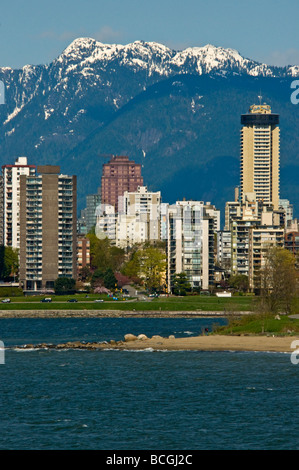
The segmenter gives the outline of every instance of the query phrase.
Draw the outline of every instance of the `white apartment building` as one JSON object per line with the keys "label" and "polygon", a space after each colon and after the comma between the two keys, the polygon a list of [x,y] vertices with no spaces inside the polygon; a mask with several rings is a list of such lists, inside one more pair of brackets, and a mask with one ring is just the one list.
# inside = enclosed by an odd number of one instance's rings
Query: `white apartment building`
{"label": "white apartment building", "polygon": [[20,175],[34,176],[36,172],[36,167],[33,165],[28,165],[27,161],[27,157],[19,157],[13,165],[6,165],[2,166],[2,211],[3,237],[2,244],[6,246],[10,246],[14,248],[20,248]]}
{"label": "white apartment building", "polygon": [[231,271],[231,231],[221,230],[223,231],[217,231],[217,262],[219,266],[229,272]]}
{"label": "white apartment building", "polygon": [[210,285],[214,283],[214,218],[206,214],[203,201],[177,201],[175,205],[168,206],[168,226],[167,249],[167,275],[168,291],[171,292],[173,285],[173,278],[175,274],[184,273],[186,274],[192,288],[197,288],[208,289]]}
{"label": "white apartment building", "polygon": [[[149,192],[145,186],[139,186],[135,192],[130,192],[126,191],[123,196],[119,197],[118,207],[119,211],[116,215],[114,206],[103,204],[99,205],[97,209],[97,213],[96,234],[98,238],[103,238],[107,237],[115,242],[116,246],[126,249],[136,244],[148,241],[152,242],[161,240],[161,192]],[[166,217],[165,207],[162,215]]]}
{"label": "white apartment building", "polygon": [[97,206],[96,211],[96,220],[95,233],[98,239],[102,239],[107,238],[113,241],[117,240],[116,239],[116,225],[117,215],[115,212],[115,206],[108,204],[102,204],[102,203]]}
{"label": "white apartment building", "polygon": [[122,248],[126,248],[138,243],[143,243],[147,241],[157,241],[161,239],[161,233],[160,229],[161,221],[161,192],[149,192],[145,186],[139,186],[135,192],[131,192],[125,191],[123,197],[120,198],[116,234],[116,245]]}

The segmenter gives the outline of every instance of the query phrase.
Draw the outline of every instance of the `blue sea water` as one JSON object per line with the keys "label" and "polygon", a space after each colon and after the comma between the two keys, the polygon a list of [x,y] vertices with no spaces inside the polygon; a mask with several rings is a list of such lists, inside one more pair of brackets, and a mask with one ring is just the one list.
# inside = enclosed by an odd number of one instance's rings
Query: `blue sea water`
{"label": "blue sea water", "polygon": [[41,349],[37,350],[22,350],[18,346],[30,343],[57,343],[71,340],[100,341],[123,338],[126,333],[168,336],[172,334],[178,337],[200,334],[204,328],[225,320],[204,318],[199,319],[101,318],[85,319],[0,319],[0,339],[5,343],[5,364],[0,364],[0,416],[1,428],[0,449],[67,450],[253,450],[263,449],[294,450],[299,448],[298,380],[299,366],[291,363],[289,354],[260,352],[136,351],[106,351]]}

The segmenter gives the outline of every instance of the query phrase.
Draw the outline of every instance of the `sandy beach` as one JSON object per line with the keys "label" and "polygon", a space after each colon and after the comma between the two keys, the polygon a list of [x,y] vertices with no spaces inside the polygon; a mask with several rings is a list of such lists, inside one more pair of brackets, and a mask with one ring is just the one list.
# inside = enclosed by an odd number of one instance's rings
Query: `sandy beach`
{"label": "sandy beach", "polygon": [[140,349],[151,348],[155,350],[183,350],[236,351],[262,351],[285,352],[291,352],[295,350],[290,347],[293,341],[298,340],[299,346],[299,337],[248,336],[235,336],[213,335],[202,336],[183,338],[170,338],[154,337],[143,340],[127,341],[120,344],[109,346],[121,349]]}
{"label": "sandy beach", "polygon": [[297,340],[299,346],[299,336],[276,337],[272,336],[246,336],[212,335],[181,338],[173,338],[175,337],[164,338],[160,336],[154,336],[150,338],[139,339],[133,338],[133,335],[127,334],[123,340],[119,341],[110,340],[105,342],[96,342],[86,343],[78,341],[59,344],[54,345],[50,344],[26,345],[23,347],[30,348],[80,349],[99,350],[105,350],[109,349],[122,350],[146,350],[146,349],[158,351],[188,351],[255,351],[276,352],[289,353],[294,352],[296,348],[291,344]]}

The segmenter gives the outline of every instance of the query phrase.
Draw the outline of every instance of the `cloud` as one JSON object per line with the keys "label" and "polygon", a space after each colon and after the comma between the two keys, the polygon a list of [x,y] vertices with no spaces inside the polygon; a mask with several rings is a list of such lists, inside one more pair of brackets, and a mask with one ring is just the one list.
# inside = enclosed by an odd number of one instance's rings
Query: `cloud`
{"label": "cloud", "polygon": [[119,40],[123,37],[123,32],[115,30],[111,27],[105,24],[100,30],[93,33],[89,31],[83,29],[75,31],[65,31],[58,33],[52,30],[44,31],[38,35],[39,39],[45,39],[59,41],[59,42],[72,41],[79,37],[90,37],[101,42],[109,42],[107,43],[113,42]]}
{"label": "cloud", "polygon": [[95,39],[101,42],[106,42],[111,43],[109,42],[119,41],[124,35],[122,31],[115,30],[111,27],[107,25],[105,25],[97,32],[92,36]]}
{"label": "cloud", "polygon": [[68,40],[70,41],[78,37],[82,37],[82,31],[65,31],[61,33],[58,33],[54,31],[50,30],[48,31],[44,31],[38,35],[39,39],[49,39],[63,42]]}
{"label": "cloud", "polygon": [[299,65],[299,50],[294,48],[291,48],[284,51],[277,51],[279,50],[274,51],[269,55],[268,56],[264,62],[268,64],[269,65],[281,66],[294,65]]}

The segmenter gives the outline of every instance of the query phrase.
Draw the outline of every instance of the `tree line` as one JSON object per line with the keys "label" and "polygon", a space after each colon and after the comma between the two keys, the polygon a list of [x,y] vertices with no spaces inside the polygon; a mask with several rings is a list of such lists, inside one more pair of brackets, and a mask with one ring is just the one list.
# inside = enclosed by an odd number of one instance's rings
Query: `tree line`
{"label": "tree line", "polygon": [[165,244],[160,242],[153,245],[149,243],[138,244],[127,251],[123,249],[112,245],[108,238],[102,239],[98,239],[94,233],[86,234],[90,241],[90,253],[91,263],[89,268],[86,267],[82,269],[79,275],[81,281],[89,281],[93,288],[103,286],[110,289],[116,286],[118,281],[117,277],[122,277],[128,279],[128,281],[144,287],[151,292],[165,289],[166,280],[165,276],[166,268],[166,253]]}

